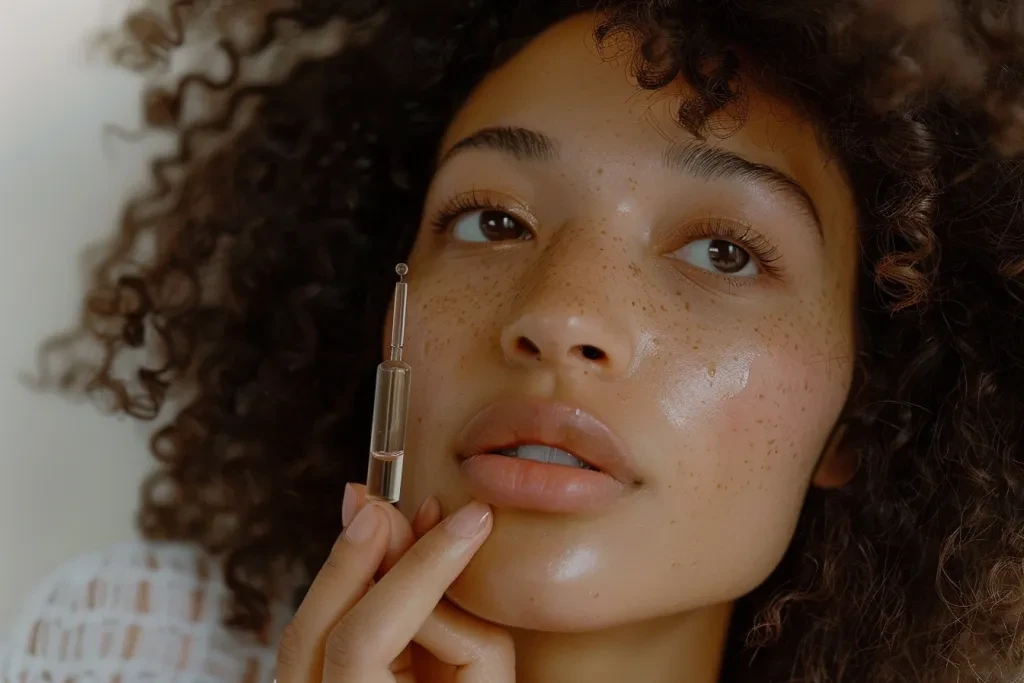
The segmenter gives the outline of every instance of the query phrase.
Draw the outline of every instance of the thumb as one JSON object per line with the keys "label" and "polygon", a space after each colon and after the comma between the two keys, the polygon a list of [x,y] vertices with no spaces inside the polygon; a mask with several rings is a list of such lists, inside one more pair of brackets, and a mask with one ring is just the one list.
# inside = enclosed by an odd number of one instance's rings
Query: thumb
{"label": "thumb", "polygon": [[[410,523],[394,505],[381,505],[379,509],[386,513],[390,531],[388,545],[378,573],[382,574],[388,571],[405,553],[413,543],[415,539]],[[345,488],[342,509],[342,516],[343,526],[347,527],[356,514],[368,503],[365,486],[361,484],[348,483]]]}

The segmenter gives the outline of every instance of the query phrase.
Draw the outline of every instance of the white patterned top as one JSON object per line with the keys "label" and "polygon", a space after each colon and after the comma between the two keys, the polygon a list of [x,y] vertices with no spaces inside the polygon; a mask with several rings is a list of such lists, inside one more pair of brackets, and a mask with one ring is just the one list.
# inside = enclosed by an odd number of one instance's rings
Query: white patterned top
{"label": "white patterned top", "polygon": [[239,633],[222,625],[229,595],[217,563],[194,547],[178,544],[131,542],[76,559],[56,572],[30,595],[11,627],[9,640],[0,651],[0,683],[268,683],[272,680],[276,638],[291,615],[287,605],[275,605],[272,610],[272,625],[262,637]]}

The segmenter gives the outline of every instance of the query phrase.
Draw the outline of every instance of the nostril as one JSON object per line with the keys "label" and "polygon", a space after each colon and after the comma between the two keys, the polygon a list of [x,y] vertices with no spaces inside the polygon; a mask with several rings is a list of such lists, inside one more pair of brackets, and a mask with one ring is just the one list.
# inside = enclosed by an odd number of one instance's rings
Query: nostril
{"label": "nostril", "polygon": [[603,362],[607,360],[607,354],[599,348],[591,345],[583,345],[576,348],[578,353],[588,360],[595,362]]}
{"label": "nostril", "polygon": [[518,351],[527,355],[540,357],[540,351],[539,347],[526,337],[519,337],[516,343]]}
{"label": "nostril", "polygon": [[[582,344],[569,347],[565,358],[572,358],[589,365],[593,364],[605,367],[611,363],[611,357],[602,348],[589,344]],[[529,337],[524,335],[515,337],[511,351],[519,358],[537,361],[545,360],[545,353],[540,346]],[[546,357],[547,360],[557,362],[556,358],[557,354],[553,354]]]}

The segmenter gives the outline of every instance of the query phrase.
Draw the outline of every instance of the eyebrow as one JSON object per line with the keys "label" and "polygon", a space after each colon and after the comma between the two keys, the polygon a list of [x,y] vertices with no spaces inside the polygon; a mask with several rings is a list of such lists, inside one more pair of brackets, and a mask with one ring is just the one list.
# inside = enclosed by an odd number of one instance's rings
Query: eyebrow
{"label": "eyebrow", "polygon": [[699,142],[690,142],[673,144],[663,153],[663,163],[666,168],[691,175],[701,180],[712,181],[721,178],[729,178],[759,182],[789,195],[803,207],[814,223],[820,238],[825,238],[819,214],[813,201],[808,192],[794,179],[785,173],[771,166],[753,162],[725,149],[711,147]]}
{"label": "eyebrow", "polygon": [[559,151],[557,142],[545,134],[533,130],[516,127],[493,127],[482,129],[461,140],[451,147],[438,161],[438,168],[459,153],[472,149],[488,149],[503,152],[512,156],[519,161],[529,161],[548,162],[558,160]]}
{"label": "eyebrow", "polygon": [[[691,175],[701,180],[708,181],[725,178],[762,183],[788,195],[799,203],[813,221],[821,240],[824,235],[819,213],[808,192],[794,178],[771,166],[750,161],[730,151],[712,147],[697,141],[671,144],[663,153],[662,162],[666,169]],[[510,126],[483,128],[457,142],[440,157],[437,164],[438,169],[460,153],[474,149],[486,149],[505,153],[520,161],[549,162],[559,159],[559,145],[554,139],[538,131]]]}

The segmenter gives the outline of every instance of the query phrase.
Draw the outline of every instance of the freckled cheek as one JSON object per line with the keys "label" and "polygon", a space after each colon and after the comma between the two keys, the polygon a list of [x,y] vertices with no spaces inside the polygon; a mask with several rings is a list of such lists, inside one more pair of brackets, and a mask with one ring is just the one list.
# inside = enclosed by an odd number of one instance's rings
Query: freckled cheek
{"label": "freckled cheek", "polygon": [[[665,499],[678,517],[697,520],[702,539],[708,539],[724,564],[734,563],[756,569],[757,575],[771,571],[789,540],[789,531],[797,520],[813,470],[843,404],[843,388],[810,369],[804,357],[778,355],[757,357],[749,366],[749,379],[742,391],[723,399],[716,420],[708,423],[703,434],[697,433],[693,441],[702,445],[702,452],[689,453],[673,476],[673,488],[689,494]],[[728,549],[713,545],[716,538],[730,538]]]}
{"label": "freckled cheek", "polygon": [[452,360],[499,338],[499,333],[494,329],[495,307],[501,304],[500,288],[494,278],[471,269],[463,274],[453,268],[451,272],[432,273],[424,281],[410,283],[410,289],[406,336],[407,354],[412,353],[420,362],[441,363],[451,366]]}
{"label": "freckled cheek", "polygon": [[843,378],[818,370],[805,354],[776,354],[758,357],[751,365],[747,387],[729,400],[723,412],[725,431],[720,434],[718,453],[722,454],[716,480],[745,486],[757,481],[760,488],[777,487],[784,489],[806,482],[842,409],[849,384]]}
{"label": "freckled cheek", "polygon": [[500,354],[499,333],[495,326],[489,287],[478,288],[468,279],[455,273],[442,273],[411,282],[406,331],[405,359],[412,368],[412,400],[409,438],[428,448],[436,447],[442,435],[448,435],[457,425],[447,423],[466,418],[465,412],[473,408],[461,404],[476,394],[465,386],[468,377],[483,379],[484,361],[495,362],[495,354]]}

